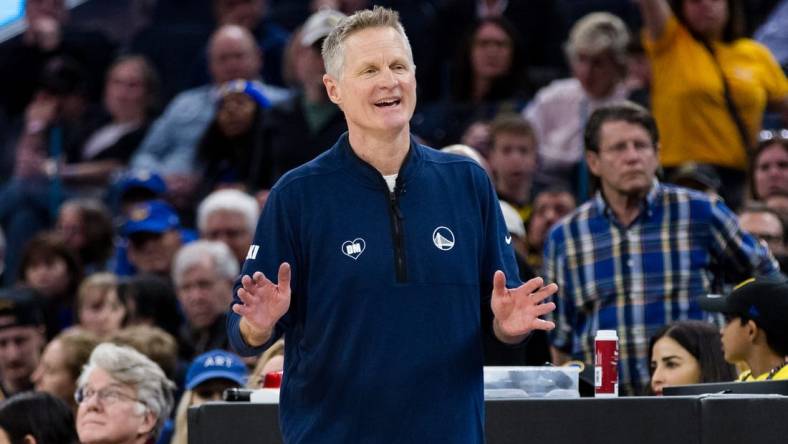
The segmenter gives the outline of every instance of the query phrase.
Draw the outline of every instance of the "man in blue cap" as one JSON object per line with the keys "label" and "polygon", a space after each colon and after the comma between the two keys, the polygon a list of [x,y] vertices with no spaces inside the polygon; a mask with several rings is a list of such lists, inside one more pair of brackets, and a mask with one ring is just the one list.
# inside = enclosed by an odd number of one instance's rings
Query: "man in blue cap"
{"label": "man in blue cap", "polygon": [[183,244],[193,239],[193,237],[182,231],[179,217],[170,205],[162,201],[156,200],[137,204],[130,209],[127,218],[121,230],[122,234],[128,241],[128,259],[136,273],[150,273],[169,278],[174,255]]}

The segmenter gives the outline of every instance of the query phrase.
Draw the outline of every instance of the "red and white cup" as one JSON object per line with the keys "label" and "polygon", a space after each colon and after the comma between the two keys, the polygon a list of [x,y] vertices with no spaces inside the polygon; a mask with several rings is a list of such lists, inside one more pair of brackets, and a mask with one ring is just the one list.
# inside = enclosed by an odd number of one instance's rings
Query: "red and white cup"
{"label": "red and white cup", "polygon": [[263,384],[263,388],[280,388],[281,386],[283,371],[275,371],[267,373],[264,377]]}
{"label": "red and white cup", "polygon": [[619,353],[617,332],[614,330],[598,330],[595,339],[595,397],[618,397],[618,367]]}

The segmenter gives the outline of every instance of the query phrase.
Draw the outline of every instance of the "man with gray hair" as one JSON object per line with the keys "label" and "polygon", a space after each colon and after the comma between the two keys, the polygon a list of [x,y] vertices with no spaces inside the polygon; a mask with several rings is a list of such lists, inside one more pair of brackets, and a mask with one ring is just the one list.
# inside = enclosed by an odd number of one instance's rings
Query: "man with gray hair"
{"label": "man with gray hair", "polygon": [[176,253],[172,274],[177,296],[186,320],[179,333],[179,354],[183,359],[190,360],[199,354],[218,348],[230,350],[225,326],[227,308],[231,301],[230,291],[239,271],[238,262],[227,245],[217,241],[198,240],[183,247]]}
{"label": "man with gray hair", "polygon": [[[538,318],[554,309],[554,304],[541,302],[558,288],[537,278],[523,285],[519,279],[511,243],[492,184],[482,167],[472,160],[423,147],[412,138],[409,125],[416,103],[415,69],[411,49],[396,12],[380,7],[358,12],[338,23],[321,47],[326,71],[323,80],[329,99],[343,111],[348,128],[333,147],[310,162],[284,175],[272,189],[235,289],[228,329],[232,346],[243,355],[258,354],[285,335],[285,369],[280,402],[281,427],[286,443],[404,442],[480,443],[484,441],[483,364],[482,338],[492,334],[504,343],[519,344],[535,329],[549,330],[554,324]],[[492,322],[481,324],[481,310],[493,312]],[[266,278],[277,276],[277,284]]]}
{"label": "man with gray hair", "polygon": [[588,197],[588,172],[583,161],[582,129],[591,113],[601,106],[626,99],[630,93],[625,83],[627,46],[629,42],[629,33],[623,21],[614,15],[604,12],[595,12],[582,17],[572,28],[566,47],[566,53],[572,73],[572,78],[557,80],[540,90],[534,99],[523,112],[524,116],[533,126],[539,146],[538,150],[540,166],[534,178],[535,188],[559,185],[572,190],[580,203]]}
{"label": "man with gray hair", "polygon": [[86,444],[98,443],[113,444],[144,444],[155,440],[168,417],[173,406],[173,393],[176,385],[167,378],[159,366],[139,352],[131,348],[104,342],[94,349],[77,382],[78,389],[75,394],[77,405],[76,426],[80,442]]}
{"label": "man with gray hair", "polygon": [[243,191],[232,189],[221,189],[210,194],[199,204],[197,212],[197,227],[201,238],[225,243],[231,249],[239,264],[243,262],[247,253],[248,247],[251,243],[260,211],[260,207],[256,199]]}

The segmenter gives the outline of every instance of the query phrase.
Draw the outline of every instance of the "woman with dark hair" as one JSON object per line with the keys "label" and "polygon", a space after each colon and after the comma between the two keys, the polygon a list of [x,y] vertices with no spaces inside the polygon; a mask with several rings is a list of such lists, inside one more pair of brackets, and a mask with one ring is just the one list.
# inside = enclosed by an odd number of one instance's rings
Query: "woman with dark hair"
{"label": "woman with dark hair", "polygon": [[416,112],[413,121],[414,132],[435,146],[443,146],[458,143],[468,126],[477,120],[491,120],[500,114],[521,112],[533,92],[527,79],[525,57],[520,35],[514,26],[504,17],[488,17],[478,21],[469,29],[464,43],[458,52],[450,73],[451,87],[445,100],[427,104]]}
{"label": "woman with dark hair", "polygon": [[61,235],[67,246],[77,253],[83,266],[85,274],[107,270],[107,264],[113,252],[114,227],[112,221],[112,216],[108,208],[100,200],[89,198],[78,198],[68,200],[61,205],[56,224],[56,231]]}
{"label": "woman with dark hair", "polygon": [[755,143],[765,111],[770,108],[788,115],[788,79],[767,48],[749,38],[742,38],[740,1],[733,0],[639,0],[645,24],[644,45],[653,68],[652,105],[662,138],[660,160],[667,173],[686,162],[706,163],[714,166],[722,180],[721,194],[731,208],[735,209],[742,203],[749,154]]}
{"label": "woman with dark hair", "polygon": [[19,269],[18,282],[37,290],[44,298],[47,335],[49,339],[65,328],[71,326],[74,320],[73,307],[77,288],[82,279],[82,267],[77,256],[57,233],[45,232],[37,235],[28,242],[23,252]]}
{"label": "woman with dark hair", "polygon": [[508,20],[502,17],[488,17],[478,21],[471,27],[454,67],[451,97],[455,101],[476,103],[528,98],[531,92],[526,78],[524,53],[519,32]]}
{"label": "woman with dark hair", "polygon": [[0,442],[7,442],[11,444],[77,444],[79,441],[76,433],[74,416],[68,406],[61,400],[47,393],[39,392],[25,392],[14,396],[0,403]]}
{"label": "woman with dark hair", "polygon": [[732,381],[737,377],[734,366],[726,362],[723,354],[719,328],[713,324],[701,321],[678,321],[662,327],[649,341],[649,352],[651,367],[651,389],[654,394],[661,395],[663,388],[667,386]]}
{"label": "woman with dark hair", "polygon": [[777,131],[762,131],[759,137],[759,141],[753,152],[750,173],[750,191],[752,199],[764,201],[775,195],[788,195],[788,128]]}

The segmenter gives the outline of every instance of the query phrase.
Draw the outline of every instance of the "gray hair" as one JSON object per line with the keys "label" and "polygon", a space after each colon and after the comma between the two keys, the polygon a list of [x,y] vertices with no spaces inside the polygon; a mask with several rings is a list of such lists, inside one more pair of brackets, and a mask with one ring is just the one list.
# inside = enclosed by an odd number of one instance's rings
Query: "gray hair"
{"label": "gray hair", "polygon": [[204,231],[209,216],[216,211],[226,211],[237,212],[243,215],[250,232],[254,233],[259,215],[260,211],[259,204],[255,198],[244,192],[233,189],[221,189],[213,192],[203,199],[198,208],[197,213],[197,225],[200,232]]}
{"label": "gray hair", "polygon": [[[176,387],[174,383],[168,379],[161,368],[147,357],[133,348],[103,342],[94,349],[77,382],[78,387],[84,386],[93,370],[100,368],[105,371],[114,379],[124,384],[132,386],[136,389],[138,401],[149,411],[156,416],[156,424],[151,432],[151,436],[157,437],[174,404],[173,393]],[[140,410],[138,414],[143,414],[146,410]]]}
{"label": "gray hair", "polygon": [[583,17],[574,24],[570,32],[570,36],[565,48],[568,57],[573,60],[579,52],[586,51],[593,54],[597,54],[609,51],[617,63],[622,66],[626,66],[627,49],[630,39],[629,33],[625,23],[618,16],[605,12],[594,12]]}
{"label": "gray hair", "polygon": [[230,249],[225,243],[217,241],[198,240],[185,245],[180,248],[176,254],[174,261],[172,272],[172,277],[177,287],[180,284],[183,274],[190,268],[198,264],[204,263],[206,258],[210,259],[219,277],[234,281],[240,272],[238,261]]}
{"label": "gray hair", "polygon": [[322,50],[322,55],[326,72],[334,78],[339,79],[343,70],[344,58],[344,43],[348,37],[357,32],[368,28],[385,27],[390,27],[394,29],[402,36],[411,66],[415,69],[411,45],[402,25],[399,20],[399,15],[396,11],[376,5],[372,10],[361,10],[342,20],[338,24],[330,33],[323,43]]}

